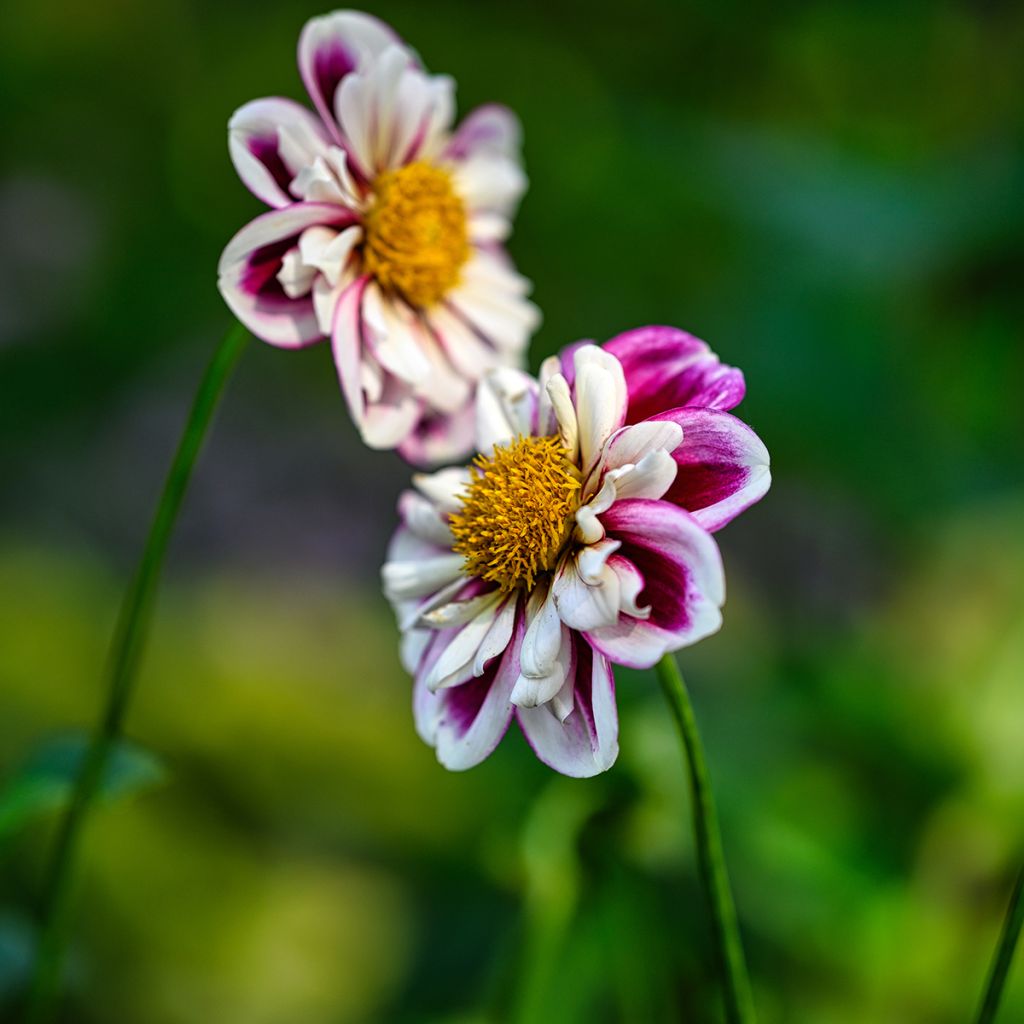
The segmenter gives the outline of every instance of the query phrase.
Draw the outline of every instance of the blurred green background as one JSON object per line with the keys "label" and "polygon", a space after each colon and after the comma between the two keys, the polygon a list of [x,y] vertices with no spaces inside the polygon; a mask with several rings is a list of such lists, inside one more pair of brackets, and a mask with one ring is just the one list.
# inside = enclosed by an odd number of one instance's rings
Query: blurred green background
{"label": "blurred green background", "polygon": [[[545,314],[532,363],[570,341],[657,321],[689,328],[746,371],[750,396],[740,410],[772,450],[775,484],[767,499],[720,535],[731,588],[723,632],[682,656],[708,748],[761,1017],[768,1024],[945,1024],[970,1019],[1024,840],[1024,8],[1015,3],[507,4],[408,1],[375,5],[436,69],[457,77],[461,111],[494,98],[522,115],[530,186],[511,247]],[[552,776],[513,735],[485,765],[466,775],[447,775],[414,735],[391,616],[377,589],[377,572],[406,470],[396,457],[366,454],[349,424],[325,346],[292,355],[253,343],[227,395],[178,531],[129,734],[164,761],[165,782],[97,813],[82,863],[66,1020],[88,1024],[492,1024],[712,1022],[718,1018],[707,924],[695,876],[680,753],[650,674],[619,673],[623,753],[611,773],[583,783]],[[224,124],[235,106],[263,94],[303,95],[293,57],[299,29],[322,6],[181,0],[5,1],[0,12],[0,776],[10,778],[41,741],[92,722],[112,620],[201,369],[229,320],[215,289],[215,264],[226,239],[259,210],[228,162]],[[0,1006],[9,1014],[24,976],[52,814],[0,837]],[[1024,968],[1016,965],[1001,1021],[1024,1021]]]}

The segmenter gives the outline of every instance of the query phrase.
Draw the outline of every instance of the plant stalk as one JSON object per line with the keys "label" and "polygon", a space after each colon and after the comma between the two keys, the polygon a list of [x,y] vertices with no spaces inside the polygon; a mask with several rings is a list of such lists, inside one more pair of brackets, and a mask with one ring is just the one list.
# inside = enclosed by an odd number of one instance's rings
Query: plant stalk
{"label": "plant stalk", "polygon": [[248,330],[236,322],[224,337],[207,368],[198,389],[163,490],[138,567],[122,602],[109,657],[105,705],[94,729],[68,805],[59,824],[53,852],[44,881],[39,938],[24,1018],[25,1024],[48,1024],[54,1017],[59,999],[70,921],[70,898],[74,871],[84,828],[102,784],[113,748],[120,736],[133,693],[136,675],[151,620],[155,596],[169,542],[202,444],[227,380],[249,337]]}
{"label": "plant stalk", "polygon": [[734,904],[725,863],[719,826],[704,753],[691,701],[675,657],[666,653],[656,667],[656,672],[675,719],[687,762],[699,874],[709,910],[727,1024],[755,1024],[755,1013]]}
{"label": "plant stalk", "polygon": [[1024,869],[1022,869],[1013,888],[1002,929],[977,1017],[977,1024],[991,1024],[995,1021],[1017,942],[1024,924]]}

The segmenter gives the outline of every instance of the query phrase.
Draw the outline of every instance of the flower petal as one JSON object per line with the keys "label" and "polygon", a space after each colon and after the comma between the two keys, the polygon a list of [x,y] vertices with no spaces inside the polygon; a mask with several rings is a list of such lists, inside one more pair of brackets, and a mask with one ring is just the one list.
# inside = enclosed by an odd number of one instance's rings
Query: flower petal
{"label": "flower petal", "polygon": [[259,198],[272,207],[281,208],[301,197],[292,192],[291,183],[299,172],[327,153],[331,141],[320,120],[304,107],[290,99],[273,97],[251,101],[235,111],[228,124],[230,157],[243,183]]}
{"label": "flower petal", "polygon": [[434,743],[439,761],[444,767],[454,771],[466,770],[483,761],[495,748],[504,734],[512,717],[511,691],[518,673],[518,651],[522,635],[522,625],[520,620],[507,650],[501,659],[492,663],[483,675],[457,687],[441,691],[438,695],[441,707],[434,733]]}
{"label": "flower petal", "polygon": [[490,372],[478,387],[476,413],[477,448],[481,453],[490,454],[494,446],[506,444],[518,437],[532,435],[535,427],[538,401],[536,380],[528,374],[511,368],[499,368]]}
{"label": "flower petal", "polygon": [[499,104],[486,104],[471,111],[463,120],[445,148],[443,155],[449,159],[460,161],[480,153],[517,159],[521,148],[521,126],[518,118],[510,109]]}
{"label": "flower petal", "polygon": [[[506,262],[479,249],[462,269],[460,283],[449,294],[446,301],[479,335],[505,354],[505,362],[517,359],[525,349],[530,337],[540,324],[541,316],[536,306],[526,297],[530,289],[530,282],[519,274]],[[473,377],[480,376],[479,370]]]}
{"label": "flower petal", "polygon": [[240,230],[226,246],[218,266],[218,286],[225,301],[237,317],[257,336],[274,345],[293,349],[323,338],[310,295],[290,299],[279,278],[286,254],[297,246],[300,237],[305,230],[316,225],[342,228],[354,222],[355,214],[339,206],[319,203],[296,203],[284,208],[261,215]]}
{"label": "flower petal", "polygon": [[517,708],[516,717],[529,744],[542,762],[562,774],[580,778],[591,777],[609,769],[616,759],[618,752],[618,724],[613,675],[608,661],[584,642],[576,641],[574,704],[572,712],[562,722],[551,704],[530,708]]}
{"label": "flower petal", "polygon": [[[605,540],[594,546],[586,548],[568,561],[556,575],[552,585],[552,591],[560,619],[567,626],[575,630],[586,631],[617,624],[620,611],[620,579],[607,564],[607,559],[619,546],[618,542]],[[585,561],[584,552],[592,553]]]}
{"label": "flower petal", "polygon": [[533,592],[526,608],[526,630],[520,656],[520,675],[512,695],[513,704],[530,707],[549,701],[561,688],[567,671],[571,645],[569,633],[563,626],[555,603],[553,589],[549,589],[546,595],[539,589]]}
{"label": "flower petal", "polygon": [[584,477],[592,470],[599,460],[604,446],[614,431],[623,425],[627,401],[626,386],[622,369],[617,359],[595,346],[583,346],[577,350],[574,357],[575,371],[574,402],[578,419],[581,466]]}
{"label": "flower petal", "polygon": [[470,399],[461,410],[451,414],[439,414],[425,410],[414,428],[398,446],[399,454],[407,461],[416,466],[430,466],[453,461],[464,457],[473,449],[475,424],[475,403]]}
{"label": "flower petal", "polygon": [[616,663],[636,668],[649,668],[665,653],[692,644],[718,630],[721,624],[721,609],[725,596],[725,582],[719,551],[713,538],[688,513],[665,501],[629,499],[615,503],[602,518],[609,536],[623,543],[615,558],[626,558],[645,582],[639,598],[652,609],[645,621],[623,613],[615,626],[599,628],[586,634],[595,648]]}
{"label": "flower petal", "polygon": [[479,150],[454,166],[453,177],[456,188],[471,215],[483,211],[496,212],[508,217],[513,215],[528,184],[527,178],[518,161],[490,152]]}
{"label": "flower petal", "polygon": [[328,129],[337,141],[342,141],[334,116],[335,96],[339,84],[351,73],[365,67],[367,63],[400,40],[390,27],[374,17],[357,11],[339,11],[328,15],[310,19],[303,28],[298,45],[298,61],[300,73],[307,90]]}
{"label": "flower petal", "polygon": [[629,394],[628,422],[635,423],[667,410],[685,406],[730,410],[741,401],[746,391],[743,376],[739,370],[723,365],[704,342],[687,333],[672,327],[648,326],[620,334],[605,344],[603,349],[619,358],[626,377]]}
{"label": "flower petal", "polygon": [[656,420],[676,422],[683,429],[683,441],[672,453],[678,468],[675,480],[664,496],[666,501],[670,501],[691,512],[699,524],[707,530],[715,532],[765,495],[771,483],[769,453],[761,440],[751,428],[729,413],[703,409],[683,408],[660,414]]}

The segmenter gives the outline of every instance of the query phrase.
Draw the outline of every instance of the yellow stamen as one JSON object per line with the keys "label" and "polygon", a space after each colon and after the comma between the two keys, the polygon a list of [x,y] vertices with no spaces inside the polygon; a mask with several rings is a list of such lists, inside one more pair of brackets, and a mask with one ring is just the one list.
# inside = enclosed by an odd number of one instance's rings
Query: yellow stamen
{"label": "yellow stamen", "polygon": [[470,254],[466,214],[463,202],[454,192],[450,176],[446,171],[425,162],[415,162],[383,174],[373,183],[375,199],[365,219],[366,239],[364,250],[365,267],[384,287],[397,289],[412,306],[425,307],[437,302],[457,283],[460,269]]}
{"label": "yellow stamen", "polygon": [[455,540],[453,550],[465,557],[464,572],[499,584],[501,591],[510,591],[519,586],[532,587],[538,574],[552,570],[571,530],[580,484],[576,470],[567,459],[568,453],[557,436],[543,437],[522,437],[504,447],[496,447],[492,457],[477,456],[471,470],[472,476],[463,497],[461,510],[448,519]]}

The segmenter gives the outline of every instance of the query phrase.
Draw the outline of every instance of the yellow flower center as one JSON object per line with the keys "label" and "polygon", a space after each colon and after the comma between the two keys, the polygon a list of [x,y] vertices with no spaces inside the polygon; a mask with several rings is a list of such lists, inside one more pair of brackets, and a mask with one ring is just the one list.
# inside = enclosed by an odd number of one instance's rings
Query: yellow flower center
{"label": "yellow flower center", "polygon": [[499,584],[501,591],[510,591],[519,586],[532,587],[538,574],[552,570],[571,530],[580,484],[578,476],[557,436],[522,437],[504,447],[496,447],[492,457],[476,456],[460,511],[448,517],[455,542],[452,549],[465,557],[464,572]]}
{"label": "yellow flower center", "polygon": [[470,254],[466,214],[463,202],[454,192],[450,176],[446,171],[425,162],[416,162],[384,173],[373,183],[375,198],[365,220],[366,239],[364,250],[365,267],[383,286],[396,289],[413,306],[425,307],[437,302],[457,283],[460,269]]}

